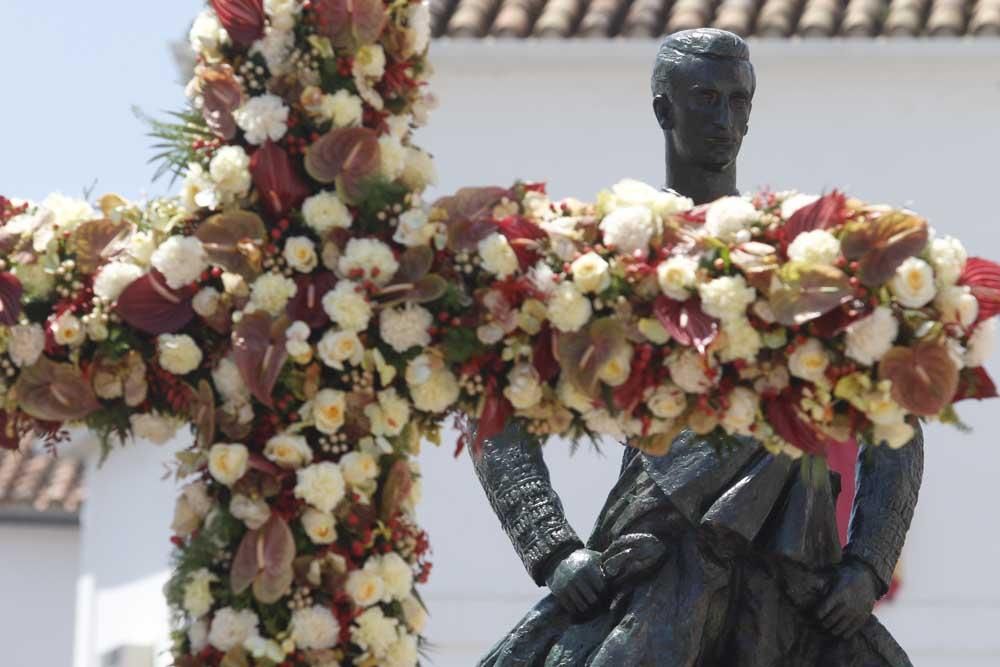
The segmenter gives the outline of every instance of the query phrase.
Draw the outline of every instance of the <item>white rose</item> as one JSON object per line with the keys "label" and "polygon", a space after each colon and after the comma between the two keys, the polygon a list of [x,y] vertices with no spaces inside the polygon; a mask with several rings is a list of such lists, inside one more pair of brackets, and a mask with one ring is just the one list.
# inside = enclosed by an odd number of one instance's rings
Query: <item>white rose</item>
{"label": "white rose", "polygon": [[841,249],[840,241],[827,230],[814,230],[799,234],[788,247],[788,255],[791,260],[804,262],[817,265],[834,265],[840,255]]}
{"label": "white rose", "polygon": [[253,499],[247,496],[240,494],[235,494],[232,498],[230,502],[229,510],[233,517],[244,522],[250,530],[255,530],[260,528],[267,522],[271,515],[271,511],[267,502],[261,498]]}
{"label": "white rose", "polygon": [[356,332],[350,331],[339,331],[330,329],[326,332],[318,344],[317,349],[321,360],[326,365],[337,370],[343,370],[345,363],[357,366],[362,362],[364,355],[364,348]]}
{"label": "white rose", "polygon": [[358,332],[367,329],[372,315],[372,307],[356,282],[348,280],[341,280],[336,284],[335,288],[324,295],[322,302],[323,307],[328,316],[344,330]]}
{"label": "white rose", "polygon": [[794,376],[818,384],[826,383],[826,371],[830,363],[830,358],[821,341],[815,338],[809,338],[804,344],[797,346],[789,358],[789,372]]}
{"label": "white rose", "polygon": [[147,231],[143,232],[134,232],[129,239],[128,244],[128,255],[139,264],[143,266],[149,265],[153,253],[157,246],[155,238],[152,232]]}
{"label": "white rose", "polygon": [[289,237],[285,243],[283,254],[286,261],[291,268],[299,272],[306,273],[313,271],[318,266],[318,258],[314,242],[307,237],[303,236]]}
{"label": "white rose", "polygon": [[243,147],[235,146],[224,146],[218,150],[209,165],[209,173],[215,185],[215,188],[225,201],[237,199],[247,195],[253,182],[249,169],[250,159]]}
{"label": "white rose", "polygon": [[419,653],[417,637],[401,632],[399,638],[388,649],[382,663],[386,667],[416,667],[419,661]]}
{"label": "white rose", "polygon": [[240,299],[249,298],[250,290],[245,280],[241,275],[224,271],[221,276],[221,280],[223,284],[224,293]]}
{"label": "white rose", "polygon": [[202,522],[212,509],[214,505],[214,501],[208,494],[206,482],[201,481],[190,483],[183,488],[176,502],[171,528],[174,533],[181,536],[188,536],[200,527]]}
{"label": "white rose", "polygon": [[666,362],[673,382],[684,391],[688,393],[701,394],[708,392],[714,384],[713,379],[707,374],[706,362],[695,349],[684,349],[670,356]]}
{"label": "white rose", "polygon": [[287,654],[278,642],[274,640],[265,639],[259,636],[249,638],[244,642],[243,646],[253,658],[260,659],[266,659],[275,664],[279,664],[285,661]]}
{"label": "white rose", "polygon": [[158,359],[159,365],[170,373],[177,375],[186,375],[199,367],[203,357],[203,353],[192,338],[185,334],[162,334],[157,337]]}
{"label": "white rose", "polygon": [[319,391],[313,400],[313,412],[316,428],[324,434],[332,435],[338,432],[345,422],[346,396],[342,391],[330,389],[324,389]]}
{"label": "white rose", "polygon": [[225,400],[241,402],[249,401],[250,393],[235,362],[229,357],[223,357],[212,372],[213,384]]}
{"label": "white rose", "polygon": [[733,434],[752,435],[751,427],[756,420],[759,403],[759,397],[754,391],[744,387],[737,387],[728,396],[729,406],[720,422],[727,433]]}
{"label": "white rose", "polygon": [[192,302],[192,306],[195,312],[200,316],[206,318],[212,317],[218,310],[221,298],[221,293],[216,289],[212,287],[204,287],[195,296]]}
{"label": "white rose", "polygon": [[598,293],[602,292],[610,286],[611,282],[609,263],[599,255],[593,252],[588,252],[577,259],[570,265],[574,283],[582,293]]}
{"label": "white rose", "polygon": [[246,141],[253,145],[261,145],[268,141],[278,142],[284,137],[288,128],[289,109],[281,98],[269,93],[251,98],[233,112],[233,117],[237,124],[244,132]]}
{"label": "white rose", "polygon": [[936,290],[933,271],[930,265],[923,260],[916,257],[909,257],[897,270],[895,276],[891,279],[889,286],[896,300],[906,308],[921,308],[931,301],[935,296]]}
{"label": "white rose", "polygon": [[331,95],[325,95],[322,102],[320,111],[321,115],[332,122],[334,126],[341,128],[359,126],[363,118],[363,105],[362,100],[344,88]]}
{"label": "white rose", "polygon": [[376,478],[379,473],[378,465],[374,457],[366,452],[353,451],[346,454],[340,459],[339,463],[344,480],[350,487],[363,487]]}
{"label": "white rose", "polygon": [[213,478],[225,486],[232,486],[244,476],[248,469],[249,453],[246,447],[241,444],[214,444],[209,452],[209,471]]}
{"label": "white rose", "polygon": [[955,323],[967,329],[976,322],[979,312],[979,303],[968,286],[950,285],[941,289],[935,300],[935,306],[940,314],[941,321],[947,324]]}
{"label": "white rose", "polygon": [[874,428],[874,437],[875,443],[880,445],[885,444],[894,449],[898,449],[908,444],[912,440],[915,435],[915,430],[910,424],[905,421],[900,421],[889,424],[876,424]]}
{"label": "white rose", "polygon": [[282,433],[272,437],[266,444],[264,451],[264,456],[284,469],[297,469],[312,462],[313,454],[307,440],[304,436],[293,435],[288,433]]}
{"label": "white rose", "polygon": [[516,410],[526,410],[535,406],[541,401],[543,394],[539,374],[531,363],[519,363],[508,373],[508,386],[504,388],[503,393]]}
{"label": "white rose", "polygon": [[147,440],[158,445],[163,445],[173,438],[182,423],[175,418],[154,413],[146,414],[134,414],[130,416],[130,424],[133,436]]}
{"label": "white rose", "polygon": [[308,650],[319,650],[332,648],[339,643],[340,624],[330,609],[317,605],[309,608],[298,609],[293,612],[289,628],[291,637],[297,648]]}
{"label": "white rose", "polygon": [[424,606],[416,597],[411,594],[404,598],[401,602],[404,620],[409,629],[415,633],[420,634],[425,630],[428,615]]}
{"label": "white rose", "polygon": [[74,346],[81,344],[86,338],[86,333],[80,320],[67,310],[52,322],[51,326],[51,330],[55,343],[59,345]]}
{"label": "white rose", "polygon": [[433,372],[427,381],[416,386],[411,386],[411,393],[414,404],[417,408],[425,412],[438,413],[443,412],[458,400],[460,393],[460,385],[451,371],[442,368]]}
{"label": "white rose", "polygon": [[206,615],[211,609],[214,600],[210,588],[212,583],[217,582],[218,578],[206,568],[200,568],[189,575],[184,590],[183,607],[194,620]]}
{"label": "white rose", "polygon": [[951,237],[941,237],[931,240],[928,246],[928,256],[934,271],[938,287],[944,287],[956,284],[964,271],[968,257],[966,249],[958,239]]}
{"label": "white rose", "polygon": [[357,606],[363,609],[381,602],[385,597],[385,584],[374,568],[366,567],[364,569],[351,571],[345,585],[345,590]]}
{"label": "white rose", "polygon": [[368,609],[356,618],[351,629],[351,641],[364,651],[368,652],[377,659],[382,659],[398,638],[398,622],[395,618],[387,617],[380,607],[373,607]]}
{"label": "white rose", "polygon": [[505,236],[495,232],[478,242],[478,252],[482,262],[482,266],[485,270],[501,279],[505,279],[516,272],[519,266],[518,259]]}
{"label": "white rose", "polygon": [[208,640],[211,645],[224,653],[241,646],[250,638],[259,635],[258,626],[259,620],[256,614],[248,609],[237,611],[229,606],[217,611],[212,621]]}
{"label": "white rose", "polygon": [[650,242],[659,229],[649,208],[642,206],[627,206],[616,209],[610,213],[600,222],[599,227],[603,234],[604,245],[614,247],[619,254],[626,255],[633,255],[638,254],[645,257],[648,252]]}
{"label": "white rose", "polygon": [[590,300],[579,292],[574,283],[564,282],[554,289],[551,294],[547,306],[547,317],[557,329],[563,332],[574,332],[580,330],[590,319],[593,311]]}
{"label": "white rose", "polygon": [[659,190],[645,183],[631,179],[624,179],[613,186],[611,192],[617,206],[647,206],[656,216],[665,217],[690,210],[693,206],[693,201],[676,193]]}
{"label": "white rose", "polygon": [[196,18],[192,25],[188,36],[192,50],[211,59],[218,58],[220,46],[229,41],[228,33],[223,27],[214,11],[204,9]]}
{"label": "white rose", "polygon": [[784,200],[781,205],[781,217],[786,221],[801,209],[814,203],[819,200],[819,196],[799,193],[795,193]]}
{"label": "white rose", "polygon": [[403,353],[414,347],[424,348],[431,343],[431,336],[429,330],[433,323],[433,316],[427,309],[415,304],[406,304],[405,306],[383,310],[380,316],[380,333],[382,340],[399,353]]}
{"label": "white rose", "polygon": [[657,276],[659,285],[663,293],[670,298],[680,301],[684,301],[688,299],[697,281],[698,262],[694,258],[686,256],[673,256],[657,266]]}
{"label": "white rose", "polygon": [[346,205],[342,202],[335,192],[323,191],[305,200],[302,205],[302,213],[306,224],[319,234],[322,235],[336,228],[349,228],[353,221],[353,217]]}
{"label": "white rose", "polygon": [[725,344],[719,351],[719,357],[724,362],[739,360],[753,361],[757,356],[763,344],[763,338],[746,317],[738,318],[724,321],[722,325],[722,332],[724,336]]}
{"label": "white rose", "polygon": [[297,470],[297,483],[294,491],[294,495],[317,509],[328,513],[332,512],[345,496],[345,482],[340,469],[334,462],[322,462]]}
{"label": "white rose", "polygon": [[377,561],[378,573],[385,585],[386,594],[392,599],[400,601],[412,593],[414,582],[413,569],[398,553],[390,552],[379,557]]}
{"label": "white rose", "polygon": [[594,407],[594,399],[581,391],[570,381],[564,377],[561,377],[556,389],[557,396],[563,405],[576,411],[582,414],[590,412]]}
{"label": "white rose", "polygon": [[371,423],[371,431],[373,435],[392,437],[400,434],[410,420],[410,405],[407,399],[398,395],[396,389],[392,388],[378,392],[378,402],[370,404],[365,408],[365,413]]}
{"label": "white rose", "polygon": [[399,178],[402,174],[405,167],[406,159],[406,150],[398,138],[389,135],[379,137],[379,146],[380,172],[383,177],[389,181],[393,181]]}
{"label": "white rose", "polygon": [[972,368],[983,366],[992,354],[995,346],[996,337],[997,319],[993,317],[980,323],[974,330],[967,343],[967,349],[964,360],[967,367]]}
{"label": "white rose", "polygon": [[596,434],[610,437],[621,440],[625,439],[628,435],[623,427],[621,422],[607,410],[603,408],[593,409],[583,415],[584,420],[588,429]]}
{"label": "white rose", "polygon": [[403,184],[413,191],[419,192],[431,185],[435,185],[438,180],[437,170],[432,156],[424,151],[409,145],[406,149],[404,168],[400,178]]}
{"label": "white rose", "polygon": [[93,290],[95,295],[109,302],[114,302],[124,290],[128,286],[143,275],[144,271],[139,267],[133,264],[125,262],[113,262],[104,266],[94,278]]}
{"label": "white rose", "polygon": [[312,508],[307,508],[301,518],[302,525],[307,535],[313,543],[323,545],[332,543],[337,540],[336,522],[335,518],[332,514]]}
{"label": "white rose", "polygon": [[22,324],[10,327],[7,352],[14,364],[21,368],[30,367],[36,363],[44,350],[45,342],[45,332],[39,324]]}
{"label": "white rose", "polygon": [[846,337],[847,344],[846,353],[848,357],[866,366],[870,366],[881,360],[891,348],[899,332],[899,325],[891,309],[887,307],[880,306],[868,316],[850,325],[847,330]]}
{"label": "white rose", "polygon": [[631,374],[631,365],[634,353],[634,348],[630,345],[626,344],[616,349],[615,353],[604,364],[601,368],[598,374],[599,379],[610,386],[614,387],[618,387],[624,384],[629,378]]}
{"label": "white rose", "polygon": [[731,196],[721,198],[710,205],[706,213],[705,232],[711,236],[728,243],[749,241],[748,229],[759,219],[759,214],[750,201],[741,197]]}
{"label": "white rose", "polygon": [[407,211],[399,216],[396,231],[393,237],[394,241],[408,247],[413,247],[427,245],[432,241],[436,231],[436,225],[430,224],[427,213],[421,209],[415,208]]}
{"label": "white rose", "polygon": [[338,272],[341,277],[356,280],[369,280],[380,287],[388,284],[398,270],[399,265],[390,247],[377,239],[369,238],[356,238],[349,241],[343,254],[340,258],[338,264]]}
{"label": "white rose", "polygon": [[752,287],[748,286],[743,275],[718,277],[707,283],[699,285],[699,291],[702,301],[702,307],[705,313],[722,321],[732,320],[744,318],[748,307],[756,298],[756,290]]}
{"label": "white rose", "polygon": [[681,415],[686,411],[688,406],[687,395],[682,389],[672,382],[668,382],[658,386],[646,401],[651,413],[656,417],[662,419],[672,419]]}
{"label": "white rose", "polygon": [[297,293],[297,286],[295,281],[279,273],[267,272],[257,277],[251,285],[250,304],[256,309],[262,310],[274,316],[281,314],[285,309],[289,300]]}
{"label": "white rose", "polygon": [[153,253],[150,260],[152,265],[163,275],[169,287],[173,289],[179,289],[200,279],[203,272],[208,266],[207,256],[201,243],[195,236],[171,236],[158,247]]}

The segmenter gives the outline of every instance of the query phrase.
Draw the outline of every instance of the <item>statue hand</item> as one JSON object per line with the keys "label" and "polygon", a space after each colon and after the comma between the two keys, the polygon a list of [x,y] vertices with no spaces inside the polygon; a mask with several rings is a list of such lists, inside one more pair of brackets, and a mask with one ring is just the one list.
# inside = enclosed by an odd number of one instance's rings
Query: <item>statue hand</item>
{"label": "statue hand", "polygon": [[652,534],[636,533],[623,535],[615,540],[604,552],[602,556],[604,570],[606,577],[615,586],[625,580],[646,577],[660,564],[666,552],[666,548],[662,541]]}
{"label": "statue hand", "polygon": [[568,612],[577,615],[584,615],[593,610],[602,598],[607,586],[601,563],[601,556],[598,552],[587,549],[578,549],[572,553],[559,564],[548,577],[546,582],[553,595]]}
{"label": "statue hand", "polygon": [[856,561],[848,561],[838,568],[826,597],[817,610],[817,617],[824,628],[832,634],[839,637],[848,638],[860,630],[871,614],[879,595],[879,586],[873,571],[863,563]]}

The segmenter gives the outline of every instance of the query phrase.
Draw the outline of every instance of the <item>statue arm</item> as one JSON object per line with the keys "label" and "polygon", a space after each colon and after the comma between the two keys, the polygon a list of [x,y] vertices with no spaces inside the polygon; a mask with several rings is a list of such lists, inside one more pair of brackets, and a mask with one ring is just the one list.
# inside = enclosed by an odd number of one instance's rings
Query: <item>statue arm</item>
{"label": "statue arm", "polygon": [[530,576],[540,586],[545,585],[549,574],[564,559],[578,549],[583,548],[583,544],[566,519],[561,502],[551,484],[547,467],[542,456],[540,443],[519,425],[508,424],[501,433],[485,442],[480,456],[473,456],[475,470],[492,507]]}
{"label": "statue arm", "polygon": [[880,589],[880,596],[888,590],[915,510],[923,473],[923,435],[919,422],[914,421],[916,433],[912,441],[897,451],[885,446],[876,446],[865,443],[860,449],[857,466],[857,491],[853,506],[845,555],[866,564],[876,576]]}

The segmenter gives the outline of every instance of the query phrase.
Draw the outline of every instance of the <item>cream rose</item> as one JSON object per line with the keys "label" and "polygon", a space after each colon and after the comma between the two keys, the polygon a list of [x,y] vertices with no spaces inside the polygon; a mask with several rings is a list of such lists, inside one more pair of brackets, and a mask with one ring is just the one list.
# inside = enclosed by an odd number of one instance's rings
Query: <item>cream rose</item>
{"label": "cream rose", "polygon": [[547,316],[554,326],[562,332],[574,332],[580,330],[590,319],[593,311],[590,300],[581,293],[574,284],[566,282],[561,284],[552,291],[547,306]]}
{"label": "cream rose", "polygon": [[503,391],[504,395],[515,409],[526,410],[535,406],[541,401],[543,394],[539,374],[531,363],[519,363],[508,373],[508,384]]}
{"label": "cream rose", "polygon": [[67,310],[52,322],[51,329],[54,341],[59,345],[72,346],[80,345],[86,338],[86,332],[80,319]]}
{"label": "cream rose", "polygon": [[345,586],[345,590],[357,606],[363,609],[379,603],[386,597],[385,584],[374,568],[366,567],[349,573]]}
{"label": "cream rose", "polygon": [[891,309],[881,305],[865,318],[853,323],[848,327],[846,337],[847,345],[846,352],[847,356],[864,365],[870,366],[881,360],[891,348],[899,333],[899,325]]}
{"label": "cream rose", "polygon": [[614,354],[606,361],[599,371],[598,378],[603,382],[613,387],[618,387],[624,384],[630,378],[632,361],[634,354],[634,350],[631,345],[625,344],[616,349]]}
{"label": "cream rose", "polygon": [[411,414],[410,405],[407,399],[399,396],[395,388],[391,388],[378,393],[378,402],[369,404],[365,409],[365,413],[371,424],[372,435],[392,437],[400,434],[405,427],[409,423]]}
{"label": "cream rose", "polygon": [[461,388],[452,372],[442,367],[432,373],[427,381],[417,385],[411,385],[411,393],[414,404],[418,409],[426,412],[437,413],[443,412],[458,400]]}
{"label": "cream rose", "polygon": [[377,478],[379,471],[377,462],[373,456],[367,452],[353,451],[346,454],[340,459],[339,463],[345,482],[350,486],[356,488],[364,487]]}
{"label": "cream rose", "polygon": [[307,535],[314,544],[324,545],[333,543],[337,539],[336,522],[335,518],[332,514],[312,508],[307,508],[301,518],[302,525]]}
{"label": "cream rose", "polygon": [[158,363],[165,370],[175,375],[186,375],[199,367],[203,358],[203,353],[192,338],[185,334],[162,334],[157,338],[158,358]]}
{"label": "cream rose", "polygon": [[830,357],[821,341],[815,338],[809,338],[804,344],[797,346],[789,358],[789,368],[791,375],[818,384],[826,383],[826,371],[830,363]]}
{"label": "cream rose", "polygon": [[338,432],[345,422],[346,402],[346,394],[342,391],[330,389],[324,389],[319,391],[313,400],[313,414],[317,430],[328,435],[332,435]]}
{"label": "cream rose", "polygon": [[674,256],[657,265],[657,276],[659,285],[663,293],[670,298],[680,301],[685,301],[690,297],[691,291],[695,286],[697,279],[698,262],[693,258],[685,256]]}
{"label": "cream rose", "polygon": [[284,469],[297,469],[312,462],[313,453],[305,437],[286,433],[282,433],[271,438],[265,445],[264,456]]}
{"label": "cream rose", "polygon": [[232,486],[244,476],[248,468],[249,456],[248,448],[241,444],[214,444],[209,452],[209,471],[213,478],[225,486]]}
{"label": "cream rose", "polygon": [[320,511],[331,513],[345,496],[346,486],[341,470],[337,464],[327,461],[305,467],[297,471],[297,483],[294,490],[294,495]]}
{"label": "cream rose", "polygon": [[571,271],[574,283],[582,293],[601,293],[610,286],[611,282],[610,268],[608,262],[595,252],[588,252],[575,260],[571,265]]}
{"label": "cream rose", "polygon": [[890,289],[898,302],[906,308],[921,308],[934,299],[936,292],[934,276],[931,266],[923,260],[916,257],[909,257],[899,268],[889,284]]}
{"label": "cream rose", "polygon": [[324,364],[337,370],[343,370],[345,363],[356,366],[362,363],[364,356],[364,347],[355,331],[339,331],[330,329],[326,332],[317,346],[319,356]]}
{"label": "cream rose", "polygon": [[290,237],[286,240],[283,252],[283,256],[288,265],[297,272],[308,273],[314,270],[318,265],[318,258],[314,242],[307,237],[303,236]]}
{"label": "cream rose", "polygon": [[388,597],[395,600],[402,600],[413,592],[414,579],[412,567],[397,553],[391,552],[380,556],[377,561],[377,571],[385,586],[385,591]]}
{"label": "cream rose", "polygon": [[229,511],[232,516],[244,522],[247,527],[251,530],[255,530],[260,528],[267,522],[271,515],[271,510],[266,500],[259,498],[253,498],[240,494],[235,494],[230,501]]}
{"label": "cream rose", "polygon": [[684,391],[688,393],[701,394],[708,392],[715,383],[707,372],[706,361],[695,349],[685,349],[671,355],[666,362],[674,383]]}
{"label": "cream rose", "polygon": [[950,285],[941,289],[935,300],[935,306],[940,313],[941,321],[948,324],[957,324],[967,329],[976,322],[979,312],[979,303],[968,286]]}
{"label": "cream rose", "polygon": [[671,381],[657,387],[646,402],[652,414],[659,419],[672,419],[680,416],[687,410],[688,404],[687,395],[682,389]]}
{"label": "cream rose", "polygon": [[965,269],[968,257],[966,249],[958,239],[951,237],[942,237],[931,240],[927,248],[929,261],[933,268],[937,285],[941,288],[956,284]]}
{"label": "cream rose", "polygon": [[505,279],[517,271],[519,265],[517,257],[504,235],[494,232],[479,242],[477,247],[483,269],[501,279]]}

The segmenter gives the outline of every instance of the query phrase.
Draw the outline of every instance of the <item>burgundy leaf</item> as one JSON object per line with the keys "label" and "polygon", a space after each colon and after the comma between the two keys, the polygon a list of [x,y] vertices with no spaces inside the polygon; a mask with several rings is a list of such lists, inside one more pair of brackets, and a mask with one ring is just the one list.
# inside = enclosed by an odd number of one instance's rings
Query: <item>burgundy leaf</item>
{"label": "burgundy leaf", "polygon": [[387,14],[383,0],[313,0],[312,7],[317,17],[317,22],[320,32],[330,38],[335,46],[342,47],[350,45],[353,41],[362,44],[375,42],[381,34],[386,24]]}
{"label": "burgundy leaf", "polygon": [[498,388],[495,381],[491,379],[486,395],[482,413],[479,418],[474,440],[471,446],[472,455],[477,457],[481,455],[484,443],[502,432],[513,413],[513,407],[509,401]]}
{"label": "burgundy leaf", "polygon": [[831,339],[845,332],[850,325],[870,314],[873,308],[869,302],[860,300],[854,300],[838,307],[811,322],[812,334],[821,339]]}
{"label": "burgundy leaf", "polygon": [[981,400],[998,397],[997,387],[984,367],[962,369],[960,376],[959,383],[954,402],[970,399]]}
{"label": "burgundy leaf", "polygon": [[412,473],[409,464],[404,460],[398,460],[392,466],[389,472],[383,488],[379,516],[383,521],[388,522],[399,513],[402,504],[410,494],[413,483]]}
{"label": "burgundy leaf", "polygon": [[921,416],[934,416],[954,401],[959,385],[959,369],[949,349],[943,344],[936,342],[922,342],[910,347],[897,346],[891,349],[879,363],[879,377],[883,380],[888,379],[892,381],[892,398],[909,412]]}
{"label": "burgundy leaf", "polygon": [[396,284],[414,283],[428,274],[433,264],[434,258],[434,251],[428,246],[409,247],[399,258],[399,265],[392,282]]}
{"label": "burgundy leaf", "polygon": [[558,334],[555,339],[555,353],[562,371],[568,380],[574,384],[581,392],[596,398],[598,394],[599,373],[609,359],[613,358],[622,346],[627,344],[624,329],[620,321],[607,317],[593,322],[583,331]]}
{"label": "burgundy leaf", "polygon": [[263,6],[263,0],[210,0],[211,4],[223,26],[235,44],[247,48],[263,36],[266,19]]}
{"label": "burgundy leaf", "polygon": [[250,169],[255,187],[260,194],[264,205],[268,212],[276,218],[280,218],[299,206],[309,195],[311,191],[296,171],[286,151],[275,143],[268,141],[254,153],[250,163]]}
{"label": "burgundy leaf", "polygon": [[74,365],[57,363],[43,356],[32,366],[23,370],[13,388],[17,398],[17,404],[22,411],[38,420],[61,423],[80,420],[101,408],[99,403],[89,383]]}
{"label": "burgundy leaf", "polygon": [[786,265],[775,275],[770,292],[770,304],[777,321],[784,326],[792,326],[801,325],[820,317],[849,301],[853,298],[853,291],[848,276],[838,268],[830,266],[791,263]]}
{"label": "burgundy leaf", "polygon": [[846,205],[847,197],[842,193],[835,191],[822,197],[815,202],[801,208],[794,213],[779,230],[782,253],[786,254],[789,245],[802,233],[818,230],[828,230],[842,225],[845,221],[847,212]]}
{"label": "burgundy leaf", "polygon": [[118,252],[124,250],[124,245],[121,241],[130,228],[127,222],[116,222],[106,219],[84,221],[73,233],[73,247],[76,254],[76,265],[84,274],[92,274],[111,257]]}
{"label": "burgundy leaf", "polygon": [[355,201],[361,194],[361,187],[364,181],[376,173],[380,163],[380,150],[377,133],[372,129],[360,128],[336,128],[321,137],[310,146],[306,154],[305,167],[308,174],[318,182],[326,184],[337,182],[340,193],[348,203]]}
{"label": "burgundy leaf", "polygon": [[8,272],[0,273],[0,325],[13,326],[17,324],[21,311],[21,300],[23,293],[23,289],[21,284],[17,277],[13,274]]}
{"label": "burgundy leaf", "polygon": [[513,197],[510,190],[497,187],[476,187],[461,189],[453,195],[441,198],[434,203],[432,208],[442,214],[448,230],[449,248],[457,252],[470,252],[475,250],[478,242],[498,230],[498,224],[494,221],[493,208],[504,199]]}
{"label": "burgundy leaf", "polygon": [[236,326],[232,335],[234,359],[244,381],[251,392],[261,403],[268,407],[273,407],[273,389],[288,356],[285,341],[285,331],[288,325],[286,320],[275,322],[267,313],[255,312],[244,316]]}
{"label": "burgundy leaf", "polygon": [[918,255],[928,243],[929,233],[926,221],[911,213],[904,211],[880,212],[874,219],[849,224],[842,240],[842,252],[847,259],[858,260],[858,276],[862,283],[870,287],[879,287],[889,281],[906,259]]}
{"label": "burgundy leaf", "polygon": [[547,383],[558,375],[560,368],[554,352],[553,333],[547,322],[534,340],[532,362],[540,377],[540,382]]}
{"label": "burgundy leaf", "polygon": [[238,210],[212,215],[198,226],[195,235],[202,243],[209,261],[231,273],[237,273],[250,283],[262,270],[263,256],[262,250],[267,234],[267,228],[259,216],[253,212]]}
{"label": "burgundy leaf", "polygon": [[966,266],[959,282],[970,287],[973,294],[979,302],[979,310],[978,321],[986,320],[1000,313],[1000,265],[985,259],[977,257],[968,258]]}
{"label": "burgundy leaf", "polygon": [[237,126],[232,112],[242,105],[242,87],[235,77],[232,67],[228,65],[213,67],[201,67],[196,71],[201,84],[201,95],[203,100],[202,113],[208,127],[216,136],[226,141],[232,140],[236,135]]}
{"label": "burgundy leaf", "polygon": [[260,570],[254,582],[253,591],[256,598],[264,604],[273,604],[282,598],[289,590],[294,574],[292,566],[296,552],[293,535],[287,523],[274,512],[262,528],[259,538],[258,558],[262,560],[258,563]]}
{"label": "burgundy leaf", "polygon": [[322,297],[333,288],[337,282],[336,276],[331,272],[321,272],[310,275],[302,275],[294,278],[298,288],[294,297],[290,299],[286,308],[286,314],[293,321],[303,321],[313,330],[321,329],[331,320],[322,305]]}
{"label": "burgundy leaf", "polygon": [[131,326],[147,334],[154,335],[177,332],[185,327],[193,318],[195,314],[192,306],[193,290],[189,287],[179,290],[174,290],[168,287],[163,276],[153,269],[150,273],[138,279],[125,288],[117,300],[116,310],[123,320]]}
{"label": "burgundy leaf", "polygon": [[821,433],[801,416],[797,408],[798,398],[794,393],[785,392],[781,395],[765,402],[764,409],[769,424],[780,437],[803,452],[818,456],[825,457],[828,448],[841,443],[827,435]]}
{"label": "burgundy leaf", "polygon": [[232,563],[230,573],[230,583],[233,593],[239,595],[251,586],[259,571],[257,547],[260,530],[250,530],[243,536]]}
{"label": "burgundy leaf", "polygon": [[662,325],[681,346],[695,346],[698,351],[703,354],[715,339],[719,331],[719,322],[702,311],[700,297],[694,296],[683,302],[678,301],[661,295],[654,304],[654,313]]}

